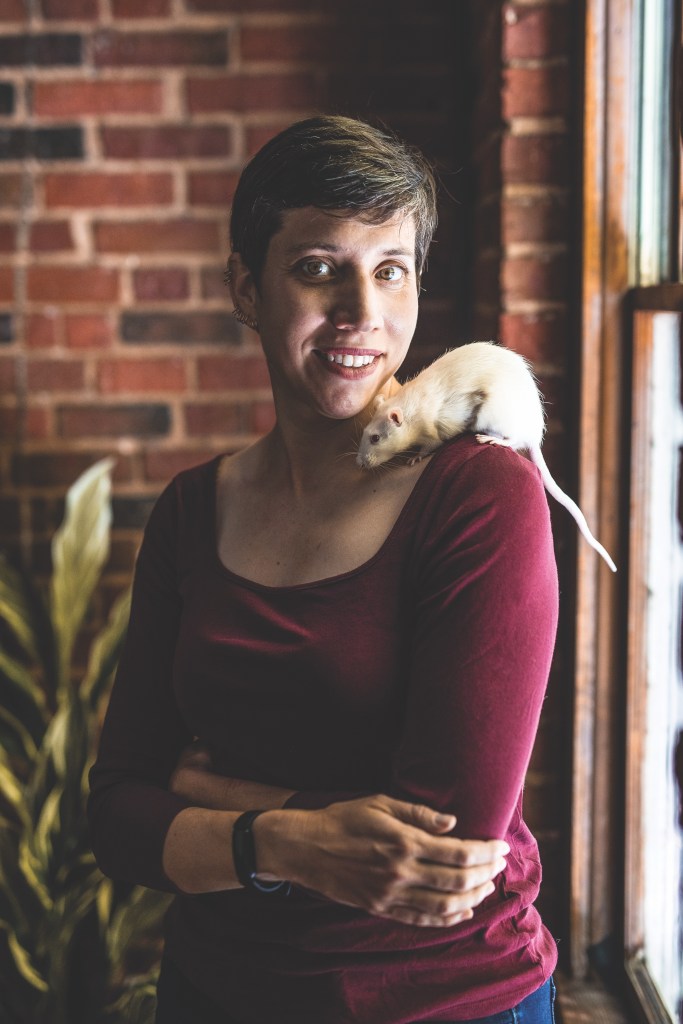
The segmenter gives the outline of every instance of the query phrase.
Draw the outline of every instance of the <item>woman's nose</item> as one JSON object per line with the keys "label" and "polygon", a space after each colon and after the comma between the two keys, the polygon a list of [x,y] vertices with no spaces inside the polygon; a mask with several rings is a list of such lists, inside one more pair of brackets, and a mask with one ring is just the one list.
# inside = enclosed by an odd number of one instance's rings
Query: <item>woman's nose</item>
{"label": "woman's nose", "polygon": [[368,332],[380,327],[382,322],[378,296],[372,282],[354,280],[346,282],[342,288],[337,291],[335,304],[332,312],[331,319],[335,327],[340,330],[354,330],[364,332]]}

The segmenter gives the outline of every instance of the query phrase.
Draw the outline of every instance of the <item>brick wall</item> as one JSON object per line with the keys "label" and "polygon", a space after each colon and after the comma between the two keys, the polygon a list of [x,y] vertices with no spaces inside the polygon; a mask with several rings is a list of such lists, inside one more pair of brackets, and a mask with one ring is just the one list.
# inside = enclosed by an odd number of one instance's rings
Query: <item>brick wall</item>
{"label": "brick wall", "polygon": [[[443,184],[441,223],[431,258],[411,369],[463,337],[499,337],[534,360],[551,407],[547,457],[560,482],[573,492],[573,414],[576,288],[571,271],[577,200],[573,117],[577,60],[569,3],[486,0],[395,0],[391,5],[355,0],[332,6],[309,0],[1,0],[0,9],[0,536],[3,547],[43,570],[48,564],[48,540],[60,516],[64,490],[80,471],[103,454],[116,453],[114,544],[102,599],[127,581],[141,529],[155,495],[175,471],[220,451],[238,449],[268,427],[272,419],[265,368],[254,335],[231,319],[222,277],[230,196],[243,161],[279,128],[318,109],[382,118],[436,159]],[[563,618],[557,663],[526,793],[527,812],[542,842],[547,880],[542,908],[556,932],[562,933],[565,826],[561,805],[571,659],[570,580],[574,528],[562,511],[554,515],[563,577]]]}
{"label": "brick wall", "polygon": [[[295,119],[321,109],[381,118],[426,148],[439,163],[448,189],[458,166],[459,78],[460,16],[448,0],[393,3],[390,24],[375,5],[351,1],[340,8],[296,0],[2,0],[0,17],[0,531],[3,545],[41,569],[47,565],[47,541],[59,517],[63,491],[78,473],[102,454],[117,454],[114,546],[107,576],[114,589],[126,579],[152,499],[175,471],[220,451],[237,449],[268,428],[272,420],[267,375],[255,335],[232,320],[222,279],[230,197],[242,164],[270,135]],[[453,204],[449,201],[429,277],[418,346],[431,353],[454,320],[456,283]]]}
{"label": "brick wall", "polygon": [[[469,5],[472,13],[473,89],[472,152],[474,243],[472,334],[497,338],[532,360],[547,404],[548,427],[543,450],[555,478],[570,493],[576,495],[578,332],[580,184],[580,159],[578,122],[581,27],[580,6],[559,0],[477,0]],[[526,817],[539,840],[545,869],[541,909],[556,935],[567,935],[569,764],[572,685],[574,556],[577,533],[572,519],[552,500],[550,504],[560,573],[561,607],[558,642],[548,695],[525,790]]]}

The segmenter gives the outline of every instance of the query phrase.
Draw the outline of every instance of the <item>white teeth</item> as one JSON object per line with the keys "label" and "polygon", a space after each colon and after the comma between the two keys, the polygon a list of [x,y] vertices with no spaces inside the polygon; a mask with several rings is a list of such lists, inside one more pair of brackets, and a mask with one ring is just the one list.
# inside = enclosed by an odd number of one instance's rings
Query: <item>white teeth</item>
{"label": "white teeth", "polygon": [[376,357],[371,355],[367,355],[335,354],[329,352],[325,354],[328,362],[349,367],[357,368],[369,365],[375,361]]}

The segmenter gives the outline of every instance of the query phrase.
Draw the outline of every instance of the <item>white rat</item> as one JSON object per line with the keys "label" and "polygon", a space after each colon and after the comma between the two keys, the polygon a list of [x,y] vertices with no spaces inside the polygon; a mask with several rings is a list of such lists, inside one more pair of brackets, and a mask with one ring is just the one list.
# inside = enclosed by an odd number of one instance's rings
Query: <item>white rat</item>
{"label": "white rat", "polygon": [[616,566],[605,548],[594,538],[578,505],[562,491],[551,475],[541,452],[541,445],[545,427],[542,401],[529,364],[520,354],[490,342],[474,342],[449,351],[404,385],[399,392],[387,400],[378,397],[373,417],[363,432],[356,461],[360,467],[370,469],[381,465],[399,453],[410,452],[412,465],[437,449],[444,441],[466,431],[475,432],[479,443],[503,444],[517,450],[526,448],[532,461],[538,468],[546,490],[571,513],[585,539],[604,559],[612,571],[616,572]]}

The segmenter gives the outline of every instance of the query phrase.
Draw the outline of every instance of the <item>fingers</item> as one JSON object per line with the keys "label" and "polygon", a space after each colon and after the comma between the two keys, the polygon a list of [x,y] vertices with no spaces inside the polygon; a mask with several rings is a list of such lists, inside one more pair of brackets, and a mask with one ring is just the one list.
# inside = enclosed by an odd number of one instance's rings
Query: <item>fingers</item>
{"label": "fingers", "polygon": [[450,831],[454,828],[457,820],[454,815],[435,811],[425,805],[411,803],[390,798],[385,798],[388,805],[387,809],[400,821],[428,832],[437,834]]}
{"label": "fingers", "polygon": [[[493,878],[505,868],[506,862],[502,857],[491,863],[463,868],[444,868],[434,865],[420,864],[416,866],[416,876],[414,884],[426,889],[430,889],[437,892],[460,893],[469,893],[491,883]],[[468,901],[469,906],[476,905]]]}
{"label": "fingers", "polygon": [[495,890],[494,884],[490,881],[464,894],[441,894],[430,890],[418,889],[405,890],[395,903],[383,909],[382,916],[405,923],[425,927],[448,927],[473,917],[473,909]]}

